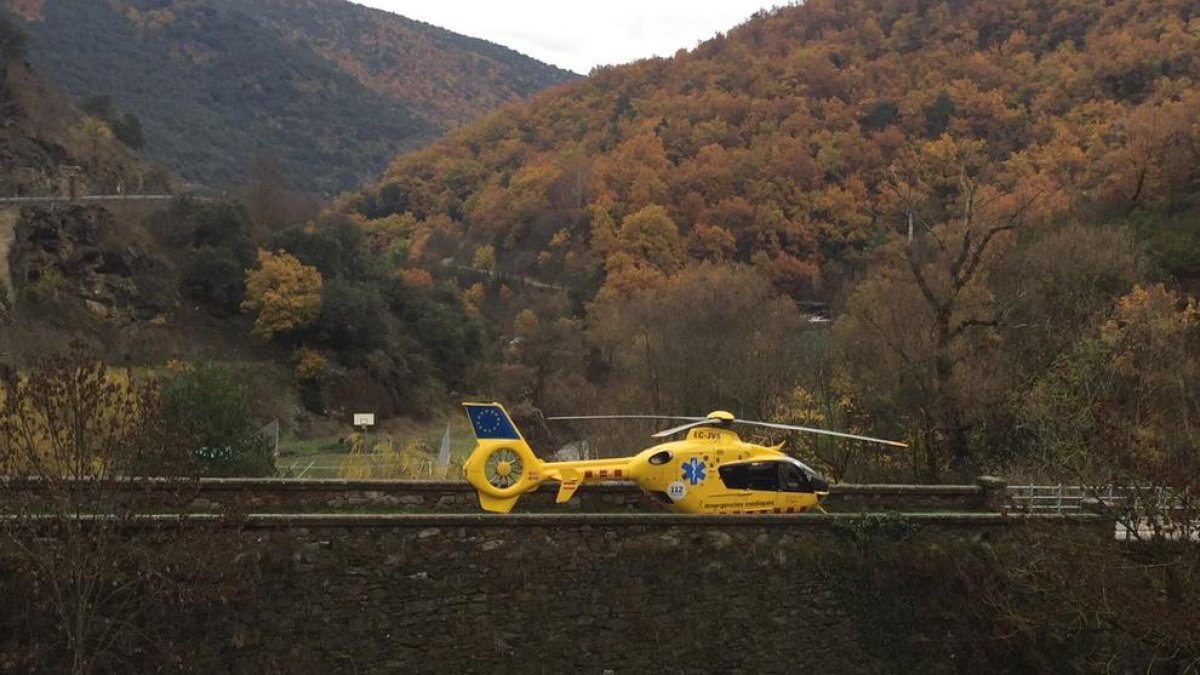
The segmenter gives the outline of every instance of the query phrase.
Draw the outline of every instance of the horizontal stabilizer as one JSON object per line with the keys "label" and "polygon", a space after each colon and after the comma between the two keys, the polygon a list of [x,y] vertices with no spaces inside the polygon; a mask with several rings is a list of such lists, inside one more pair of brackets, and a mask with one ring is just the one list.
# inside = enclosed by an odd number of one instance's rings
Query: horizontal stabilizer
{"label": "horizontal stabilizer", "polygon": [[571,498],[581,483],[582,476],[578,470],[569,466],[565,466],[558,471],[558,478],[560,481],[560,486],[556,500],[557,503],[565,503]]}
{"label": "horizontal stabilizer", "polygon": [[556,503],[565,503],[573,496],[579,486],[579,482],[575,480],[561,482],[559,490],[557,494]]}

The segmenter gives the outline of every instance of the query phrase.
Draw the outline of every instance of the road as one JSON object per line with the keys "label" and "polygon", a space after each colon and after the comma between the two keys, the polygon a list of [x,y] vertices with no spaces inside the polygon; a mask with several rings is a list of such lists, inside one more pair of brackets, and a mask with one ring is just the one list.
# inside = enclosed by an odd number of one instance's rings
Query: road
{"label": "road", "polygon": [[[120,202],[143,201],[168,201],[174,199],[177,195],[164,194],[146,195],[86,195],[74,200],[57,196],[20,196],[0,197],[0,204],[13,204],[64,203],[73,201],[94,202],[115,201]],[[196,198],[202,200],[204,198]]]}

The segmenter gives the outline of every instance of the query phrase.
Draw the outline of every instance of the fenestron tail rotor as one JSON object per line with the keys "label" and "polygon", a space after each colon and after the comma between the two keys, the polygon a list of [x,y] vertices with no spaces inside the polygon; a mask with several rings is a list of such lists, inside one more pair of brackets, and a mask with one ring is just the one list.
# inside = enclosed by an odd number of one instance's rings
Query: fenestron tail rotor
{"label": "fenestron tail rotor", "polygon": [[506,513],[511,510],[522,493],[536,489],[547,477],[539,470],[541,463],[520,433],[505,409],[498,403],[470,402],[464,404],[477,444],[463,466],[464,477],[477,490],[481,505],[485,510]]}
{"label": "fenestron tail rotor", "polygon": [[483,472],[488,483],[497,489],[505,489],[519,483],[524,474],[524,464],[517,452],[509,448],[499,448],[492,452],[484,462]]}

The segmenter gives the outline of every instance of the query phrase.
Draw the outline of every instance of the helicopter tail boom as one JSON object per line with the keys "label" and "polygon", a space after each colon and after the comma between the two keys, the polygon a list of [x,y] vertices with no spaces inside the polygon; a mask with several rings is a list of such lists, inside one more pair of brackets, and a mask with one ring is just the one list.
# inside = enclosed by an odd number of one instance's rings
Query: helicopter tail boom
{"label": "helicopter tail boom", "polygon": [[557,504],[569,501],[579,487],[585,483],[630,479],[629,458],[608,459],[544,463],[540,466],[542,474],[551,480],[559,481],[560,485],[556,500]]}
{"label": "helicopter tail boom", "polygon": [[582,484],[631,478],[628,458],[556,462],[544,462],[538,459],[503,407],[497,403],[465,403],[465,407],[476,438],[476,447],[464,465],[465,477],[477,491],[481,506],[488,511],[506,513],[512,510],[521,494],[535,490],[546,481],[559,481],[556,503],[568,502]]}

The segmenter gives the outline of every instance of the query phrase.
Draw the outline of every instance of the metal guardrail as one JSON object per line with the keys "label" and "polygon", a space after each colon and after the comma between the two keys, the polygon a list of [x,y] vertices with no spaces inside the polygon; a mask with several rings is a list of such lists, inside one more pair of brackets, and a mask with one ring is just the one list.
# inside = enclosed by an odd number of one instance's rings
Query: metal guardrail
{"label": "metal guardrail", "polygon": [[1029,512],[1052,512],[1075,511],[1082,509],[1084,499],[1096,498],[1110,506],[1124,500],[1121,488],[1107,487],[1098,495],[1095,490],[1083,486],[1058,484],[1054,485],[1031,485],[1010,485],[1007,489],[1008,501],[1015,510]]}
{"label": "metal guardrail", "polygon": [[1200,541],[1200,528],[1193,505],[1179,495],[1161,486],[1152,487],[1053,485],[1030,485],[1008,485],[1007,499],[1009,510],[1025,514],[1058,514],[1062,515],[1107,512],[1107,516],[1115,519],[1115,537],[1124,540],[1141,540],[1159,537]]}
{"label": "metal guardrail", "polygon": [[1014,509],[1027,512],[1064,511],[1075,511],[1084,508],[1084,500],[1095,500],[1110,507],[1127,505],[1148,510],[1158,511],[1175,508],[1173,496],[1164,487],[1142,488],[1109,485],[1097,487],[1074,485],[1032,485],[1011,485],[1007,487],[1008,502]]}

